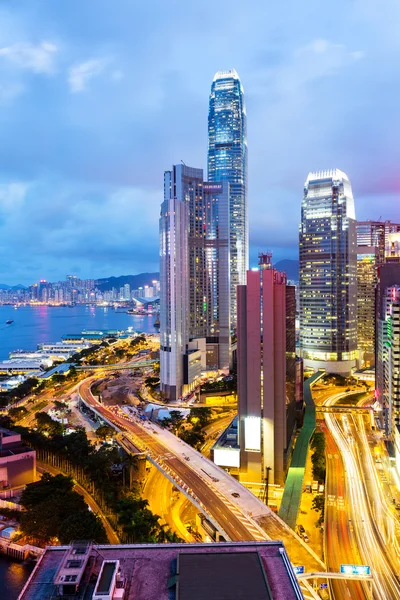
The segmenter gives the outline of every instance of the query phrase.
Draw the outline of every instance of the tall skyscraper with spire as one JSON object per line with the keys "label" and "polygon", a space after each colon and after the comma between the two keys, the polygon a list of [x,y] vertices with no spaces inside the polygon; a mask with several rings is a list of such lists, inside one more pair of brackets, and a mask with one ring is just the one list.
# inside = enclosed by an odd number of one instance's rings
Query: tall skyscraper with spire
{"label": "tall skyscraper with spire", "polygon": [[212,84],[209,105],[208,128],[208,182],[230,182],[230,200],[229,204],[230,222],[230,304],[231,326],[235,328],[237,311],[236,300],[236,286],[246,284],[246,275],[249,259],[247,189],[248,161],[247,144],[247,128],[243,86],[236,70],[217,71]]}

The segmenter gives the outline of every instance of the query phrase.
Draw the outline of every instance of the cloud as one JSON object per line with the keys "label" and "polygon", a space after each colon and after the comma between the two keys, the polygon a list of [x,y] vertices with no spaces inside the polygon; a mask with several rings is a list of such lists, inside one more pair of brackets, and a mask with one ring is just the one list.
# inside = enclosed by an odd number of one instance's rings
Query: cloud
{"label": "cloud", "polygon": [[285,93],[289,92],[293,92],[318,79],[334,75],[341,70],[346,68],[356,61],[363,59],[365,55],[363,51],[349,51],[344,44],[336,43],[330,41],[326,39],[315,39],[309,43],[296,49],[293,54],[291,59],[285,66],[280,66],[276,71],[276,82],[278,90]]}
{"label": "cloud", "polygon": [[47,41],[43,41],[37,45],[26,43],[18,43],[0,48],[0,57],[19,68],[31,71],[35,73],[52,74],[55,69],[55,55],[58,49],[56,45]]}
{"label": "cloud", "polygon": [[106,67],[109,63],[109,59],[92,59],[73,66],[69,70],[68,77],[68,81],[71,92],[78,93],[86,90],[88,81],[102,74]]}

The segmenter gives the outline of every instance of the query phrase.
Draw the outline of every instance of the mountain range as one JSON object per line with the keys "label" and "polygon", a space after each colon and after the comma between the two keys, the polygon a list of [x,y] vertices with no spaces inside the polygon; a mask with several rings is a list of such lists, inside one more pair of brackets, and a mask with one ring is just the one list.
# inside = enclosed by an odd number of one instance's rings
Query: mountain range
{"label": "mountain range", "polygon": [[[102,291],[107,291],[113,288],[118,289],[126,284],[129,284],[131,289],[137,289],[146,285],[151,286],[153,280],[159,280],[159,272],[153,272],[151,273],[142,273],[135,275],[112,276],[95,280],[95,284],[98,289]],[[299,281],[299,262],[296,260],[285,259],[277,262],[274,266],[278,270],[283,271],[287,274],[287,278],[292,281]],[[6,284],[0,284],[0,290],[9,290],[14,291],[26,289],[26,286],[20,285],[10,286]]]}

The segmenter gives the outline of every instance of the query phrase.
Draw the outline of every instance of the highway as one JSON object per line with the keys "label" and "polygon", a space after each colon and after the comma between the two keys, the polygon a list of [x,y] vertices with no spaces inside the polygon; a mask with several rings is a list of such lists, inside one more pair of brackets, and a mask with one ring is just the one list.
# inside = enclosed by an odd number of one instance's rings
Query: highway
{"label": "highway", "polygon": [[[364,416],[355,410],[353,414],[325,413],[325,421],[334,444],[327,438],[327,515],[325,521],[328,525],[326,541],[327,562],[330,569],[349,560],[350,564],[365,564],[370,565],[373,578],[373,598],[377,600],[390,600],[400,598],[400,581],[397,575],[400,571],[394,532],[394,523],[390,524],[393,514],[388,508],[386,499],[380,491],[380,482],[375,479],[376,474],[366,434]],[[345,598],[368,598],[365,583],[358,590],[356,582],[348,583],[344,596],[338,581],[332,584],[333,597],[338,600]],[[325,403],[331,406],[337,401],[337,394],[328,399]],[[336,496],[336,510],[331,510],[329,505]],[[335,487],[334,475],[335,470],[337,479]],[[335,527],[340,532],[335,536]],[[336,468],[332,461],[336,459]]]}
{"label": "highway", "polygon": [[112,412],[97,402],[91,393],[92,380],[87,380],[80,385],[81,397],[107,419],[112,421],[123,431],[134,434],[152,457],[162,457],[162,461],[187,488],[194,491],[199,501],[204,505],[215,520],[223,529],[232,541],[249,540],[260,540],[264,538],[256,529],[250,530],[251,521],[246,519],[244,515],[240,518],[233,514],[226,502],[219,494],[197,474],[180,458],[160,442],[142,426],[135,422],[129,421]]}
{"label": "highway", "polygon": [[[209,516],[225,533],[230,540],[237,541],[275,539],[283,541],[293,563],[297,565],[306,565],[307,570],[320,570],[325,566],[306,544],[271,511],[239,483],[173,435],[146,422],[143,424],[123,416],[117,408],[107,407],[98,403],[91,393],[92,378],[81,383],[79,392],[85,403],[126,434],[140,450],[145,451],[150,458],[172,476],[189,495],[193,495],[204,508]],[[232,490],[240,490],[240,499],[230,498]],[[215,472],[220,478],[219,483],[214,483],[209,471]],[[190,463],[187,457],[191,454]],[[203,468],[199,469],[199,462]],[[246,506],[252,507],[246,510]]]}

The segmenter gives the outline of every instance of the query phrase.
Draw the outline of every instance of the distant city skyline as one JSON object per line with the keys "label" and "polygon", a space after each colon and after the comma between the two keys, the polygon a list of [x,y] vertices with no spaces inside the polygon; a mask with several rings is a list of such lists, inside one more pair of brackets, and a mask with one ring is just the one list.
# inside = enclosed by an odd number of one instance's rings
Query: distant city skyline
{"label": "distant city skyline", "polygon": [[[400,150],[396,134],[399,126],[397,65],[400,57],[397,28],[400,4],[389,0],[384,11],[377,3],[340,0],[335,6],[341,25],[333,30],[330,10],[322,10],[317,0],[310,0],[305,6],[292,1],[287,11],[258,1],[251,11],[244,3],[233,6],[225,0],[212,4],[209,0],[184,12],[178,3],[170,6],[158,0],[150,5],[134,6],[126,0],[120,2],[118,11],[104,0],[58,3],[42,0],[31,12],[23,6],[0,7],[0,25],[4,33],[0,48],[0,283],[17,284],[39,279],[58,280],[70,271],[82,278],[107,276],[110,272],[123,273],[158,270],[158,222],[164,170],[180,161],[207,170],[207,112],[210,81],[217,69],[237,69],[246,93],[249,157],[249,193],[250,267],[256,265],[259,250],[273,250],[275,260],[297,257],[297,232],[300,219],[301,187],[308,172],[337,167],[347,173],[352,183],[359,219],[400,221],[398,168]],[[371,95],[371,82],[379,73],[379,80]],[[75,8],[82,18],[77,21]]]}

